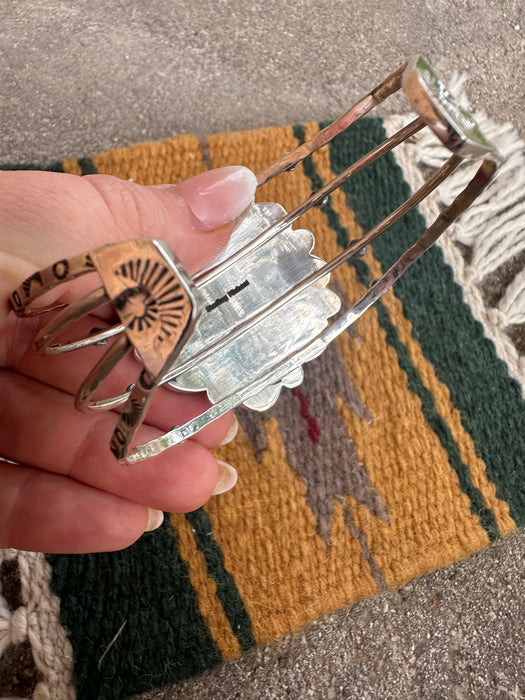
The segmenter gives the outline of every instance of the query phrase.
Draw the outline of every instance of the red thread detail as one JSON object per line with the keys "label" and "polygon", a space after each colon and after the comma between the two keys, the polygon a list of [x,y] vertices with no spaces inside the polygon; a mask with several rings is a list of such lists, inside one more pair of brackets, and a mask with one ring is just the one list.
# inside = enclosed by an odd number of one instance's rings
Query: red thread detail
{"label": "red thread detail", "polygon": [[308,435],[312,443],[318,443],[320,438],[321,428],[317,420],[310,412],[308,398],[297,388],[292,389],[292,394],[299,400],[300,406],[300,416],[306,421],[308,430]]}

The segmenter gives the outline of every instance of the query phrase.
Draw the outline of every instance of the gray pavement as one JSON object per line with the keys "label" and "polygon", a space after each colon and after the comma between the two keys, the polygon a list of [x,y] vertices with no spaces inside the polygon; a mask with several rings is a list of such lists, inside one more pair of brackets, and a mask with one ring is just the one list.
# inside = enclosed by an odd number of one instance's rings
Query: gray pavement
{"label": "gray pavement", "polygon": [[[468,93],[472,104],[498,121],[510,120],[525,138],[525,3],[521,0],[414,0],[410,5],[394,0],[310,0],[250,2],[243,0],[185,0],[115,1],[3,0],[0,5],[0,162],[41,162],[93,153],[142,140],[158,140],[180,132],[207,133],[332,118],[416,51],[428,54],[445,78],[455,69],[469,73]],[[398,591],[356,605],[320,621],[279,644],[270,645],[176,690],[150,695],[156,698],[525,698],[524,644],[525,536],[522,532],[455,566],[423,577]]]}
{"label": "gray pavement", "polygon": [[473,102],[494,117],[511,120],[523,129],[523,105],[525,77],[525,4],[520,0],[416,0],[410,4],[395,0],[310,0],[251,2],[243,0],[165,0],[105,2],[101,0],[25,0],[18,2],[4,0],[0,3],[1,109],[0,160],[46,161],[51,158],[93,154],[109,147],[186,132],[198,134],[300,122],[338,116],[356,96],[370,89],[414,52],[427,52],[446,77],[455,68],[469,72]]}

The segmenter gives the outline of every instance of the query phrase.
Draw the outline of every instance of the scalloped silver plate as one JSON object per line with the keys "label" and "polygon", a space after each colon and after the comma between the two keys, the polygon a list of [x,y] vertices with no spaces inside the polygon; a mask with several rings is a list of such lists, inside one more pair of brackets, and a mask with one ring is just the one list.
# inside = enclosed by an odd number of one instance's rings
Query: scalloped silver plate
{"label": "scalloped silver plate", "polygon": [[[325,287],[330,279],[327,274],[321,281],[305,290],[302,294],[263,318],[253,326],[168,382],[172,388],[184,391],[206,391],[211,402],[216,403],[269,373],[284,358],[292,356],[325,328],[329,318],[340,309],[340,301],[337,295]],[[294,287],[297,282],[323,266],[325,262],[312,254],[315,239],[310,231],[289,226],[278,236],[265,243],[238,266],[229,267],[199,288],[203,311],[171,374],[197,354],[227,336],[231,336],[239,326]],[[213,265],[225,260],[272,224],[280,220],[286,212],[279,204],[254,204],[233,232],[228,245]],[[292,387],[299,385],[303,378],[302,368],[297,368],[245,401],[244,405],[254,410],[265,410],[276,402],[282,386]]]}

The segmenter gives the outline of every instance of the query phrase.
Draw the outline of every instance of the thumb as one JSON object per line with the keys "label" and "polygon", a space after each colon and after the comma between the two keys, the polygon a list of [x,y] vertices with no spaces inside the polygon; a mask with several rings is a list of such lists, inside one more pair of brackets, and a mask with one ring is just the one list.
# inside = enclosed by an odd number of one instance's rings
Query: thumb
{"label": "thumb", "polygon": [[[235,222],[245,211],[253,200],[257,184],[256,176],[249,169],[239,166],[228,166],[206,172],[175,185],[161,185],[142,188],[142,193],[150,195],[152,191],[162,201],[168,215],[166,238],[171,244],[178,257],[190,272],[194,272],[214,258],[225,245]],[[186,216],[181,218],[178,212],[182,208]],[[178,220],[178,226],[173,226],[174,220]]]}
{"label": "thumb", "polygon": [[58,260],[113,242],[140,237],[160,238],[167,242],[191,275],[214,258],[224,245],[237,220],[252,202],[256,187],[256,176],[245,167],[229,166],[203,173],[176,185],[143,186],[107,175],[78,176],[60,173],[25,171],[0,172],[0,326],[8,309],[7,300],[9,295],[26,277]]}

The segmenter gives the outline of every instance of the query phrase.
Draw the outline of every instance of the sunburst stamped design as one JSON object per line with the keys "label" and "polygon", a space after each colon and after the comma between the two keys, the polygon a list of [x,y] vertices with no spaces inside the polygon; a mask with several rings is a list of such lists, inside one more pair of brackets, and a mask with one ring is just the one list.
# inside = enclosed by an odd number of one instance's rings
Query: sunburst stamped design
{"label": "sunburst stamped design", "polygon": [[[93,261],[102,279],[105,289],[126,329],[126,334],[139,355],[146,369],[156,376],[162,369],[188,327],[192,316],[193,302],[188,293],[189,283],[185,286],[180,271],[173,265],[168,265],[163,251],[154,240],[139,240],[102,248],[92,253]],[[123,253],[127,255],[122,263]],[[134,254],[130,255],[130,245]]]}
{"label": "sunburst stamped design", "polygon": [[159,240],[139,239],[105,247],[92,252],[93,262],[102,279],[107,296],[112,302],[125,330],[125,338],[116,342],[94,370],[95,384],[89,378],[81,398],[85,402],[101,377],[133,346],[144,367],[124,406],[111,440],[111,451],[120,459],[124,458],[135,432],[145,417],[149,403],[166,370],[176,358],[193,324],[197,309],[190,279],[182,268],[170,258],[168,250]]}

